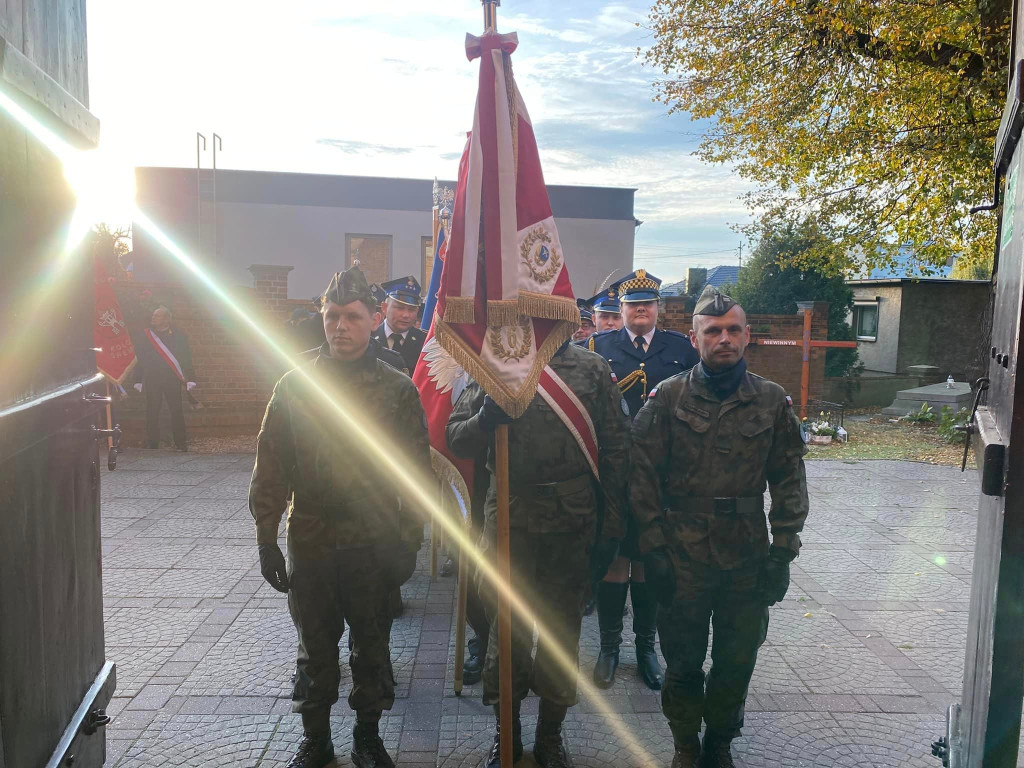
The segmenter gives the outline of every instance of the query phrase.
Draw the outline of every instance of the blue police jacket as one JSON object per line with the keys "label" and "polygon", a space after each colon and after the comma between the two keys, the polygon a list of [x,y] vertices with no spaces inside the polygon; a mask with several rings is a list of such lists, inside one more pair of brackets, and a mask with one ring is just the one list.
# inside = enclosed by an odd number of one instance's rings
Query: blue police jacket
{"label": "blue police jacket", "polygon": [[656,329],[648,349],[642,354],[637,350],[624,327],[616,331],[606,331],[593,335],[583,343],[591,350],[605,358],[615,374],[630,412],[630,419],[635,418],[651,390],[667,378],[692,368],[699,362],[699,355],[693,348],[688,337],[676,331]]}

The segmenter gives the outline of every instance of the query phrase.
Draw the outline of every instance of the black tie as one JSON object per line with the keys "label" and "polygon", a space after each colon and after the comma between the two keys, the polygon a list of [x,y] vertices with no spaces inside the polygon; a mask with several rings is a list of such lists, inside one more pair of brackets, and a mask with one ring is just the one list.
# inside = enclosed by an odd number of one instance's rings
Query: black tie
{"label": "black tie", "polygon": [[391,333],[392,349],[395,351],[400,351],[404,340],[401,334],[397,333]]}
{"label": "black tie", "polygon": [[635,345],[637,350],[643,355],[645,352],[645,341],[644,337],[638,336],[635,339]]}

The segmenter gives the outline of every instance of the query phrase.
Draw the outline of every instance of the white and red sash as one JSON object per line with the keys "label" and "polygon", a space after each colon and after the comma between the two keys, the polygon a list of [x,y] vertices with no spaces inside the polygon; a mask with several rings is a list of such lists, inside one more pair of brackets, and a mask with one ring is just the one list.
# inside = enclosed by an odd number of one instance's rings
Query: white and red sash
{"label": "white and red sash", "polygon": [[587,460],[595,477],[599,480],[598,461],[598,445],[596,433],[591,417],[583,404],[571,389],[554,371],[549,365],[541,371],[537,392],[554,411],[573,436]]}
{"label": "white and red sash", "polygon": [[185,377],[181,366],[174,355],[164,343],[151,329],[148,328],[144,331],[146,336],[157,352],[159,356],[163,359],[172,370],[181,382],[185,383]]}

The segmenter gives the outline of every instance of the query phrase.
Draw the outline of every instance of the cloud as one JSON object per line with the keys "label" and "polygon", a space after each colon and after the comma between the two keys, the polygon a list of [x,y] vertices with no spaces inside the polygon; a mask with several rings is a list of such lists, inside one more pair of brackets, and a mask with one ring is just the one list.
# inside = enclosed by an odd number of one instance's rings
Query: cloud
{"label": "cloud", "polygon": [[391,146],[360,141],[326,138],[319,138],[316,143],[338,149],[344,153],[351,154],[394,155],[407,155],[413,152],[415,148],[407,147]]}

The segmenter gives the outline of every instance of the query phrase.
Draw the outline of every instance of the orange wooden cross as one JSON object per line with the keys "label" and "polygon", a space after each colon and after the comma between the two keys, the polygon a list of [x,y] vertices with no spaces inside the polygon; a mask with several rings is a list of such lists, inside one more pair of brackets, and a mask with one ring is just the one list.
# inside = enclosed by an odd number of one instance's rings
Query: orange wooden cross
{"label": "orange wooden cross", "polygon": [[811,348],[854,348],[858,345],[856,341],[811,340],[812,320],[812,311],[804,311],[803,315],[804,319],[802,341],[778,339],[758,339],[758,345],[769,346],[802,346],[802,359],[800,405],[800,418],[807,418],[807,405],[809,397],[810,355]]}

